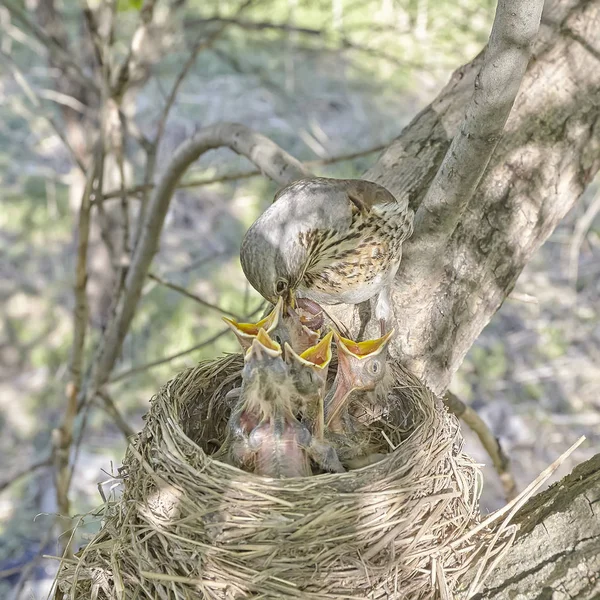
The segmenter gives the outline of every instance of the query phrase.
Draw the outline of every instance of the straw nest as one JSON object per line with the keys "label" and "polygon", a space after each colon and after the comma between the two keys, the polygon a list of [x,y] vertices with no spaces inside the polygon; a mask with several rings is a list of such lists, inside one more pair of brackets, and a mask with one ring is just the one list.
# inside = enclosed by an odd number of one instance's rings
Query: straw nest
{"label": "straw nest", "polygon": [[[350,598],[466,598],[464,574],[476,564],[480,580],[486,569],[481,558],[485,546],[488,558],[498,554],[489,550],[493,532],[478,525],[481,478],[479,468],[463,451],[457,420],[446,412],[439,400],[412,375],[399,367],[394,368],[395,385],[390,395],[390,411],[370,426],[390,453],[379,463],[343,474],[326,474],[303,478],[273,480],[256,476],[211,458],[223,439],[229,411],[224,394],[240,384],[241,355],[232,355],[188,369],[166,384],[153,399],[143,430],[129,448],[121,471],[124,492],[120,500],[106,504],[102,530],[74,558],[62,565],[56,585],[62,596],[80,599],[98,598],[207,599],[267,598],[343,599]],[[506,547],[507,538],[496,535],[495,546]]]}

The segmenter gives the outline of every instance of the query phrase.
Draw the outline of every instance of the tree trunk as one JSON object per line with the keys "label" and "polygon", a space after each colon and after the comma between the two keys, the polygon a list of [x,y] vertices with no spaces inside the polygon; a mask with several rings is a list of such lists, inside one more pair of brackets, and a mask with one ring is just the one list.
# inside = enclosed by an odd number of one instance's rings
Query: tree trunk
{"label": "tree trunk", "polygon": [[483,591],[473,598],[480,600],[566,600],[574,598],[581,600],[593,600],[600,597],[600,453],[586,462],[581,464],[568,476],[531,500],[517,515],[515,521],[520,527],[515,543],[486,582]]}
{"label": "tree trunk", "polygon": [[[397,335],[391,353],[439,394],[446,389],[469,348],[512,289],[523,267],[590,183],[600,166],[600,105],[597,100],[600,89],[600,0],[550,0],[545,7],[540,32],[509,121],[480,183],[442,255],[437,256],[437,274],[423,277],[418,265],[432,247],[426,239],[415,236],[405,245],[405,256],[396,281],[394,296]],[[415,117],[363,178],[381,183],[398,196],[408,194],[413,209],[419,206],[464,116],[465,105],[472,96],[484,53],[457,71],[435,101]],[[337,307],[333,312],[351,326],[353,335],[377,335],[377,329],[368,306]]]}

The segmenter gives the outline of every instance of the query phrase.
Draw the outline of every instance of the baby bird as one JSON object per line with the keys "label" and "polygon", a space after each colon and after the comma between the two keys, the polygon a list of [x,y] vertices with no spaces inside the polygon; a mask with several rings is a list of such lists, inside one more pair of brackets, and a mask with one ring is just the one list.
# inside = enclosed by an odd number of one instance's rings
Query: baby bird
{"label": "baby bird", "polygon": [[232,329],[244,351],[248,350],[261,328],[282,347],[286,342],[301,352],[317,343],[319,336],[319,331],[313,329],[315,324],[322,324],[322,315],[315,315],[303,309],[299,312],[289,307],[284,307],[284,299],[280,297],[268,315],[256,323],[239,323],[233,319],[222,317],[223,321]]}
{"label": "baby bird", "polygon": [[[270,420],[275,413],[287,412],[291,401],[292,388],[287,366],[283,360],[281,347],[269,337],[265,330],[260,328],[244,358],[244,366],[242,372],[242,386],[237,393],[238,398],[232,410],[228,424],[232,440],[230,447],[230,457],[235,465],[248,468],[254,459],[255,449],[250,447],[249,437],[253,430]],[[230,397],[235,395],[230,393]]]}
{"label": "baby bird", "polygon": [[232,411],[228,425],[232,439],[228,450],[232,463],[263,476],[276,477],[298,477],[311,475],[310,457],[329,470],[344,470],[343,466],[327,457],[328,462],[320,458],[324,452],[322,445],[296,417],[298,411],[296,386],[287,364],[283,361],[281,346],[270,338],[264,329],[260,329],[246,354],[242,376],[243,382],[237,402]]}
{"label": "baby bird", "polygon": [[354,429],[348,411],[348,400],[352,392],[359,390],[372,393],[374,400],[382,395],[387,393],[388,383],[386,376],[386,364],[387,346],[394,333],[393,329],[382,337],[377,339],[358,342],[334,334],[338,351],[338,367],[335,380],[325,400],[325,422],[328,429],[335,433],[349,433]]}
{"label": "baby bird", "polygon": [[222,317],[223,321],[230,327],[236,336],[243,350],[246,351],[250,348],[260,329],[262,329],[268,334],[278,327],[282,317],[283,303],[283,299],[278,299],[274,307],[268,315],[256,323],[239,323],[233,319],[226,317]]}
{"label": "baby bird", "polygon": [[329,366],[331,359],[331,343],[334,332],[330,332],[316,345],[306,350],[302,354],[298,354],[286,343],[285,348],[285,359],[289,367],[294,384],[296,395],[296,403],[303,417],[303,422],[308,428],[312,435],[309,451],[311,457],[323,470],[337,472],[344,472],[344,468],[339,459],[335,450],[325,439],[324,407],[323,400]]}

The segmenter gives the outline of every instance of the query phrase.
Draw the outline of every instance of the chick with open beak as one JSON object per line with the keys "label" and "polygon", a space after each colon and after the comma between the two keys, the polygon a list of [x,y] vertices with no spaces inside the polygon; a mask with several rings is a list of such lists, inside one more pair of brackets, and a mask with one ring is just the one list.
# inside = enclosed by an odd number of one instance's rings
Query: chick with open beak
{"label": "chick with open beak", "polygon": [[289,389],[289,376],[287,366],[283,360],[281,347],[261,328],[253,340],[245,355],[242,373],[242,387],[235,391],[238,398],[232,409],[228,425],[232,440],[230,447],[230,457],[237,466],[248,468],[254,460],[255,450],[249,445],[249,437],[253,430],[269,420],[278,409],[278,404],[288,405],[291,400]]}
{"label": "chick with open beak", "polygon": [[394,329],[379,339],[357,342],[334,334],[338,351],[338,367],[335,379],[331,389],[325,399],[325,424],[330,431],[336,433],[351,433],[354,429],[348,410],[348,401],[353,391],[373,392],[375,398],[382,394],[387,393],[388,382],[386,365],[387,351],[388,344],[394,333]]}
{"label": "chick with open beak", "polygon": [[[245,356],[245,363],[242,373],[243,382],[238,400],[232,411],[228,425],[232,438],[229,451],[232,462],[238,466],[264,476],[281,478],[286,477],[302,477],[312,475],[310,457],[329,470],[344,470],[343,466],[334,460],[311,434],[308,428],[297,420],[298,407],[296,387],[288,366],[282,358],[281,346],[270,338],[264,329],[260,329]],[[321,460],[323,454],[328,455]]]}
{"label": "chick with open beak", "polygon": [[236,336],[243,350],[246,351],[251,347],[253,341],[257,336],[260,330],[263,329],[265,333],[270,334],[279,326],[282,319],[284,299],[280,297],[274,307],[268,315],[256,323],[240,323],[233,319],[226,317],[222,317],[223,321],[229,326]]}
{"label": "chick with open beak", "polygon": [[281,346],[287,343],[300,353],[317,343],[323,322],[323,315],[311,304],[308,309],[299,306],[297,310],[285,305],[284,297],[279,297],[274,307],[265,317],[256,323],[241,323],[226,317],[221,317],[235,334],[243,350],[247,352],[260,329],[264,329],[267,334]]}
{"label": "chick with open beak", "polygon": [[332,357],[331,348],[333,333],[329,332],[319,343],[299,354],[295,352],[289,344],[285,343],[285,359],[289,367],[293,382],[296,395],[295,401],[302,416],[302,421],[308,428],[312,435],[307,451],[312,459],[324,470],[335,472],[344,472],[344,468],[340,461],[334,448],[325,441],[324,405],[323,400],[329,366]]}

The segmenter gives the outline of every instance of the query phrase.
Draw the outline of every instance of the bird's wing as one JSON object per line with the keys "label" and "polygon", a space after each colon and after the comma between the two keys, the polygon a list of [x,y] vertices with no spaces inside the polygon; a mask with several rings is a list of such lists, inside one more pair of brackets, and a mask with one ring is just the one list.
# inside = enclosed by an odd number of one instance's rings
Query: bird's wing
{"label": "bird's wing", "polygon": [[395,197],[387,190],[378,184],[368,181],[356,179],[339,180],[340,184],[346,192],[349,199],[356,208],[361,212],[369,212],[375,206],[379,206],[392,203],[396,203]]}

